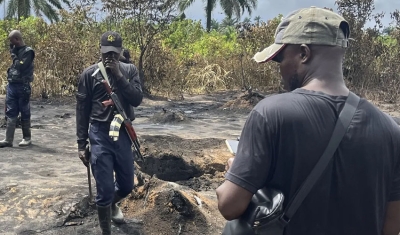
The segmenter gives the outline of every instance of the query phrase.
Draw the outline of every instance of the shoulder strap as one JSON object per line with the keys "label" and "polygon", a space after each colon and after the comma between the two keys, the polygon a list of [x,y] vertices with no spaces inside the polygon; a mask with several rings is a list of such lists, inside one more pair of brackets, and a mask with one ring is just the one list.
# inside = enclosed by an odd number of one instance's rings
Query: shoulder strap
{"label": "shoulder strap", "polygon": [[108,76],[105,69],[104,65],[101,60],[98,64],[100,71],[102,75],[107,82],[110,87],[111,87],[111,85],[109,81]]}
{"label": "shoulder strap", "polygon": [[356,95],[350,91],[345,104],[339,116],[330,140],[322,156],[317,163],[302,185],[288,205],[280,219],[283,223],[287,224],[295,213],[301,204],[313,187],[329,163],[347,130],[354,115],[358,105],[360,98]]}

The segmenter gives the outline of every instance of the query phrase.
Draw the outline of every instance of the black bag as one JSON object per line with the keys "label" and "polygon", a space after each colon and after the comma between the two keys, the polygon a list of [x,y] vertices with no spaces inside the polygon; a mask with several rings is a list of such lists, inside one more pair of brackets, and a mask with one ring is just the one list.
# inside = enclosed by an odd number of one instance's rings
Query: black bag
{"label": "black bag", "polygon": [[283,208],[284,196],[282,192],[277,189],[271,188],[263,188],[259,190],[254,194],[248,207],[242,216],[238,219],[227,221],[227,222],[221,235],[254,235],[258,234],[271,235],[283,235],[285,226],[290,222],[290,220],[306,197],[329,163],[347,130],[353,117],[359,102],[360,98],[350,91],[345,104],[339,116],[334,130],[330,140],[322,156],[316,165],[300,188],[284,210]]}

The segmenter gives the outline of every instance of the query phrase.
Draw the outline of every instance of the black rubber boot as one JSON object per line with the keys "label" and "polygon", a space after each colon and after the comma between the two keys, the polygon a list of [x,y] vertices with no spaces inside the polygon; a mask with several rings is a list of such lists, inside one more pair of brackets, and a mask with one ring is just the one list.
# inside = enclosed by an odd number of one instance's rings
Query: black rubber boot
{"label": "black rubber boot", "polygon": [[7,147],[13,147],[13,143],[15,131],[16,128],[17,118],[8,118],[7,121],[6,133],[6,137],[4,140],[0,141],[0,148]]}
{"label": "black rubber boot", "polygon": [[102,235],[111,235],[111,206],[105,206],[105,207],[97,205],[98,216],[99,222],[100,227],[102,231]]}
{"label": "black rubber boot", "polygon": [[122,224],[126,221],[124,221],[124,216],[121,210],[117,205],[123,198],[119,196],[117,192],[115,192],[114,195],[114,199],[112,205],[112,216],[111,218],[114,223],[118,224]]}
{"label": "black rubber boot", "polygon": [[19,144],[20,147],[25,147],[31,145],[31,121],[29,120],[22,120],[21,123],[21,127],[23,135],[23,139]]}

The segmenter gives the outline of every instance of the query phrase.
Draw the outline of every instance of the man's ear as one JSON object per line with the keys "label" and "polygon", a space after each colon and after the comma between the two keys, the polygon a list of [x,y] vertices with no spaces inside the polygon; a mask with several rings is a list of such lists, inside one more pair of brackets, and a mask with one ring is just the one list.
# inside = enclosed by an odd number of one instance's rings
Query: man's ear
{"label": "man's ear", "polygon": [[300,53],[301,61],[303,64],[308,63],[311,59],[311,50],[309,46],[305,44],[301,44],[300,47]]}

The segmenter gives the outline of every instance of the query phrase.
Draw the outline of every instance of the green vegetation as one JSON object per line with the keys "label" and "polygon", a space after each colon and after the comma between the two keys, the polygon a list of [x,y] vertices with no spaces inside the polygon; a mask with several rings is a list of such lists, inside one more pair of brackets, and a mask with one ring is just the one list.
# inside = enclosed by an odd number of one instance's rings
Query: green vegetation
{"label": "green vegetation", "polygon": [[[99,57],[99,38],[103,32],[110,29],[120,32],[124,39],[124,44],[130,51],[134,62],[140,69],[147,92],[156,95],[164,95],[174,98],[181,97],[183,92],[197,93],[228,89],[252,88],[254,90],[279,92],[281,88],[278,66],[274,63],[258,65],[251,59],[254,54],[273,42],[274,32],[282,16],[280,14],[266,23],[255,17],[253,21],[246,19],[241,22],[229,23],[229,16],[225,22],[219,23],[215,21],[210,32],[198,22],[182,17],[165,19],[165,10],[154,5],[152,22],[142,17],[146,11],[125,13],[121,12],[116,13],[114,18],[109,18],[100,22],[95,20],[95,16],[87,7],[73,7],[73,12],[60,11],[60,22],[47,23],[41,18],[34,16],[19,19],[11,19],[0,21],[0,40],[3,46],[0,50],[0,93],[4,95],[6,82],[6,71],[11,62],[8,50],[8,34],[13,28],[23,31],[26,43],[34,48],[37,54],[35,65],[35,79],[33,83],[33,91],[36,96],[44,94],[52,96],[73,95],[76,88],[77,78],[84,68],[96,62]],[[354,90],[368,98],[396,102],[399,97],[400,73],[400,23],[397,11],[392,14],[394,24],[388,29],[379,26],[379,21],[375,28],[364,28],[365,23],[358,21],[364,18],[349,13],[355,12],[341,4],[338,11],[345,12],[352,26],[352,41],[344,62],[344,72],[348,85]],[[154,9],[161,9],[155,24]]]}

